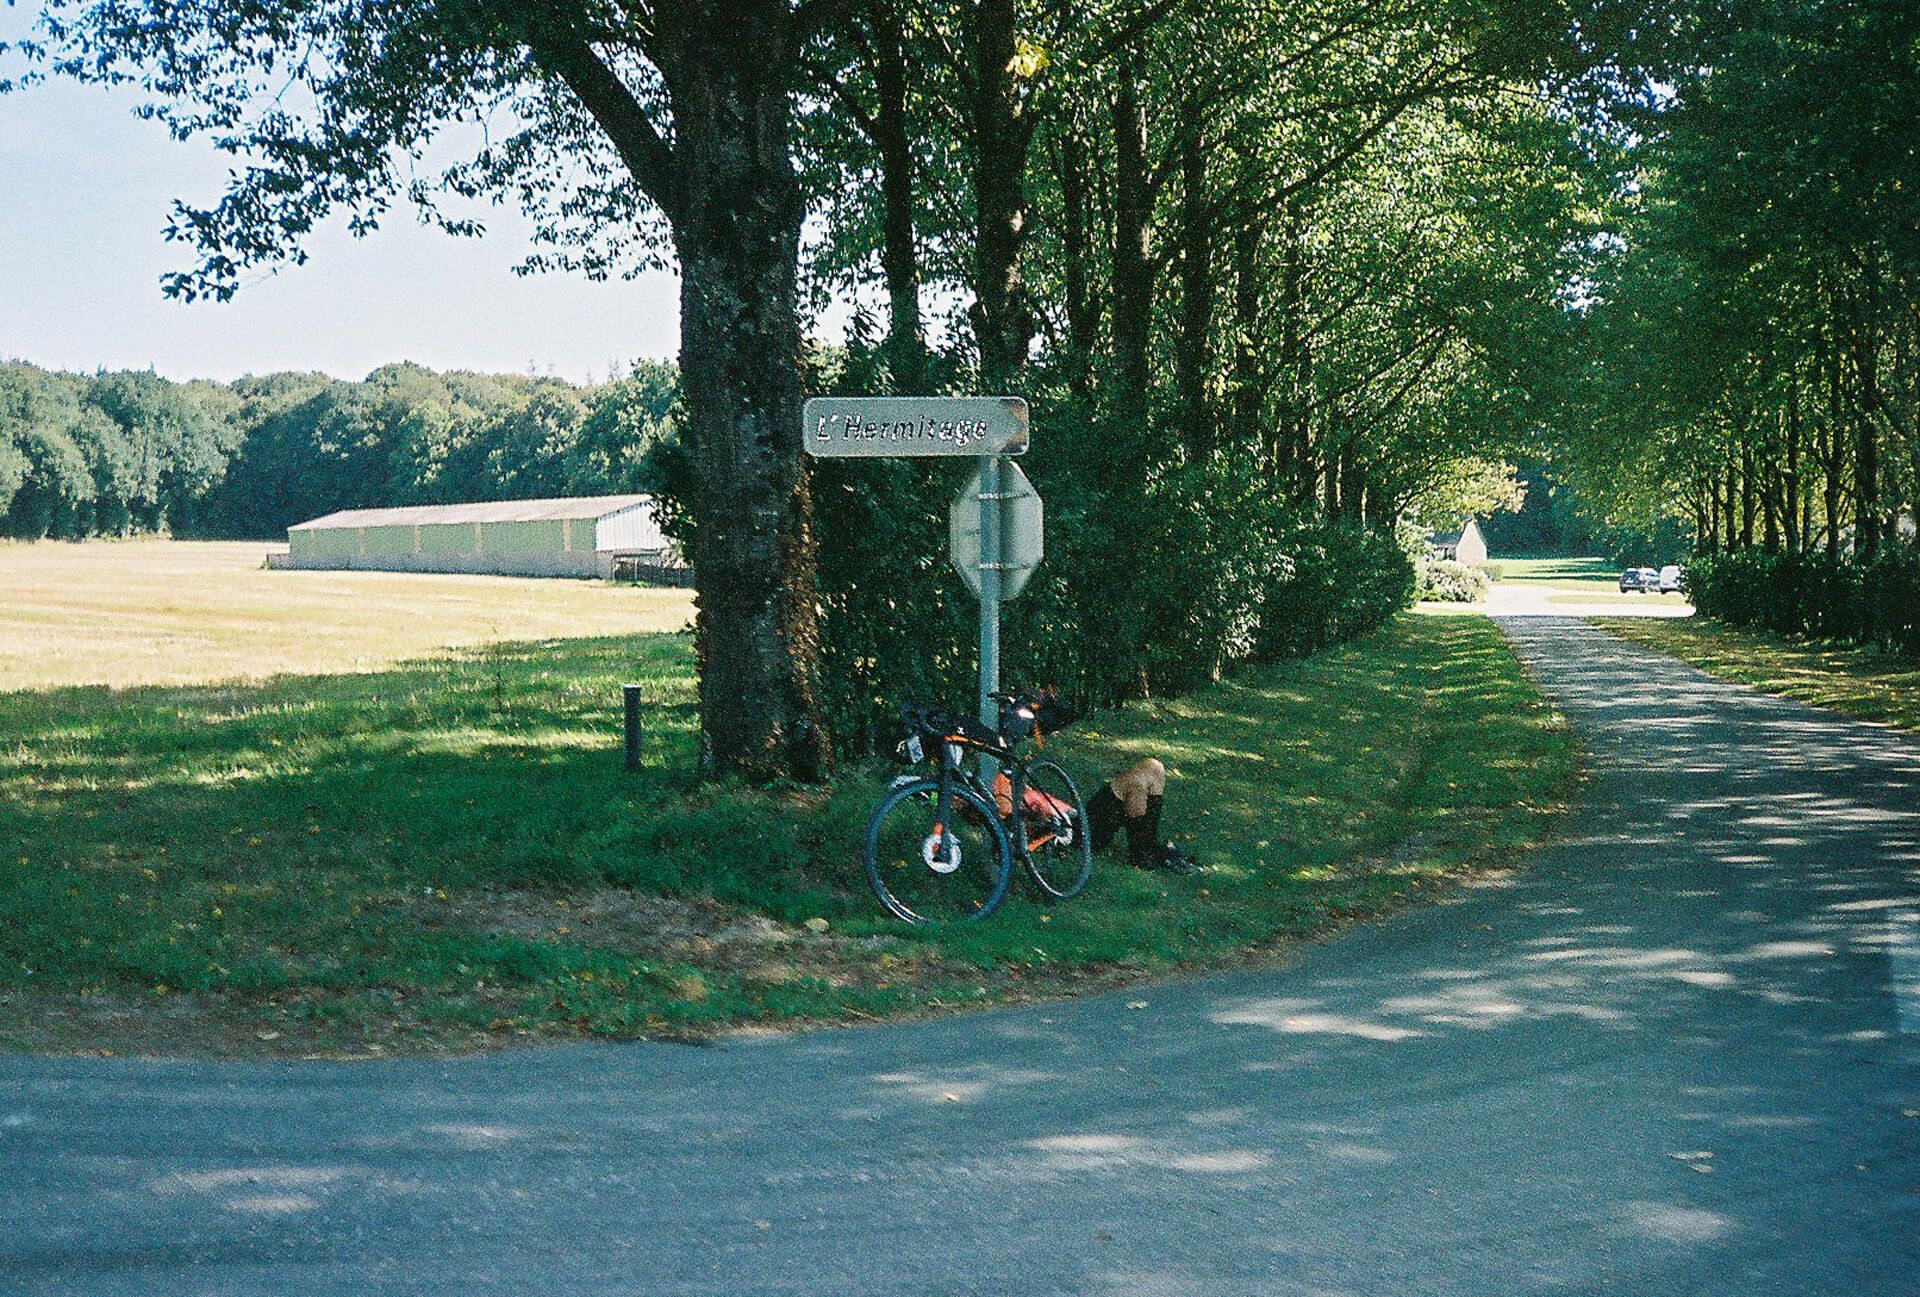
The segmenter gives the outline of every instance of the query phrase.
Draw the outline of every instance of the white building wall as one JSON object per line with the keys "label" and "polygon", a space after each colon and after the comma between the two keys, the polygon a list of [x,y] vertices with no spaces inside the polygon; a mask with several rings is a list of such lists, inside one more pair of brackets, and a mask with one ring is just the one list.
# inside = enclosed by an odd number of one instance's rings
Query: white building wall
{"label": "white building wall", "polygon": [[317,570],[349,570],[502,575],[538,577],[602,577],[611,575],[611,559],[591,552],[533,551],[514,553],[489,551],[477,553],[406,553],[379,555],[291,552],[271,565],[277,568]]}
{"label": "white building wall", "polygon": [[667,549],[670,544],[661,529],[651,503],[641,503],[597,519],[595,530],[595,548],[602,551],[652,552]]}
{"label": "white building wall", "polygon": [[[419,518],[404,517],[414,510],[375,511],[372,523],[366,511],[342,516],[340,524],[304,525],[289,530],[290,552],[273,563],[275,567],[339,570],[374,570],[552,577],[611,577],[615,554],[664,555],[671,549],[649,501],[640,500],[602,515],[540,516],[479,521],[440,521],[440,515],[463,510],[463,506],[422,507]],[[562,501],[565,505],[600,502]],[[401,515],[389,522],[385,514]]]}

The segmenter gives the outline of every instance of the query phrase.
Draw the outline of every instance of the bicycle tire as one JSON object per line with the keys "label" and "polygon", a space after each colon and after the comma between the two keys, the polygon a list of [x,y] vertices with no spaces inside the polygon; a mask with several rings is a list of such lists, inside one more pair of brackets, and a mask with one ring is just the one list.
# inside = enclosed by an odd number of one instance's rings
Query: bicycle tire
{"label": "bicycle tire", "polygon": [[1065,770],[1052,761],[1043,759],[1027,764],[1022,775],[1022,790],[1033,788],[1072,807],[1072,840],[1066,843],[1049,842],[1037,854],[1028,848],[1026,820],[1020,816],[1019,828],[1022,838],[1018,854],[1028,874],[1046,897],[1055,900],[1070,899],[1084,889],[1092,869],[1093,853],[1087,810],[1077,786]]}
{"label": "bicycle tire", "polygon": [[[1013,868],[1011,845],[992,804],[970,789],[956,784],[951,790],[955,812],[947,833],[959,843],[959,868],[940,874],[922,858],[922,845],[931,835],[939,786],[937,780],[921,779],[894,789],[874,807],[863,840],[863,863],[870,886],[887,911],[909,923],[931,925],[979,921],[998,907],[1010,889]],[[972,814],[959,813],[962,805]]]}

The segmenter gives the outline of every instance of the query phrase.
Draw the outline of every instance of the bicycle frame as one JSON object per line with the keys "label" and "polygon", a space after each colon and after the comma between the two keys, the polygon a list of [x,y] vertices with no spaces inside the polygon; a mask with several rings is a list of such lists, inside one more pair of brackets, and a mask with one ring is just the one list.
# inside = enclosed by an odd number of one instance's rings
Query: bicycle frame
{"label": "bicycle frame", "polygon": [[[945,827],[950,821],[953,799],[952,788],[956,780],[994,809],[1011,846],[1024,865],[1033,853],[1054,841],[1056,835],[1050,831],[1030,840],[1019,810],[1023,804],[1030,758],[1017,755],[1011,746],[989,746],[957,736],[941,736],[936,814],[936,832],[942,836],[938,849],[945,849]],[[1000,761],[1009,783],[1010,794],[1003,811],[1001,798],[983,783],[976,771],[966,766],[966,755],[970,751],[991,755]]]}

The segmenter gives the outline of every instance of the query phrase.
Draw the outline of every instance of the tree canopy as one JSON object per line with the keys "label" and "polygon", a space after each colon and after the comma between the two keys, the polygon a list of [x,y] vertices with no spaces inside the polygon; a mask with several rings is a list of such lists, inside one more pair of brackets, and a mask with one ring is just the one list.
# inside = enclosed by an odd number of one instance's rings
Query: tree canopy
{"label": "tree canopy", "polygon": [[[1511,462],[1538,442],[1582,365],[1581,284],[1613,230],[1630,130],[1675,54],[1676,11],[1648,0],[1237,0],[1203,5],[1171,0],[612,0],[526,5],[46,0],[25,73],[135,84],[173,132],[206,136],[241,160],[224,195],[177,206],[171,230],[193,257],[165,286],[180,297],[230,295],[247,272],[301,258],[308,233],[329,217],[365,232],[407,202],[456,235],[480,229],[478,199],[512,202],[534,215],[540,240],[526,268],[609,275],[670,259],[682,275],[681,435],[645,467],[670,495],[697,573],[703,721],[713,768],[758,777],[820,774],[833,730],[848,747],[904,689],[955,690],[965,662],[964,608],[943,593],[938,556],[862,567],[843,558],[864,536],[936,534],[950,483],[922,464],[803,465],[797,403],[812,390],[1017,391],[1033,399],[1040,423],[1033,460],[1063,539],[1012,632],[1027,660],[1101,697],[1183,686],[1267,645],[1311,643],[1338,615],[1279,592],[1320,553],[1370,554],[1401,525],[1499,505],[1515,493]],[[448,376],[446,394],[390,401],[425,380],[398,371],[347,393],[316,388],[292,438],[314,436],[362,494],[551,486],[583,440],[603,476],[638,463],[644,431],[537,385],[513,395],[480,464],[459,434],[475,396]],[[831,293],[864,304],[844,347],[808,353],[798,315]],[[272,415],[236,462],[271,463]],[[903,627],[898,608],[942,609]]]}
{"label": "tree canopy", "polygon": [[1694,11],[1687,26],[1686,67],[1662,102],[1631,118],[1633,179],[1613,238],[1596,248],[1573,406],[1588,417],[1567,439],[1565,461],[1584,492],[1621,517],[1685,519],[1703,551],[1745,548],[1872,552],[1920,518],[1920,162],[1912,106],[1920,92],[1920,10],[1897,0],[1748,0]]}

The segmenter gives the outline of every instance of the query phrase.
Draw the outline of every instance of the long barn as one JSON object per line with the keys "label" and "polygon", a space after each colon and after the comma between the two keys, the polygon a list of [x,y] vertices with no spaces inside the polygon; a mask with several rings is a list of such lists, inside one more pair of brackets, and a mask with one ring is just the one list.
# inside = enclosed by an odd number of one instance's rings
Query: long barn
{"label": "long barn", "polygon": [[493,574],[552,577],[611,577],[622,560],[659,567],[672,565],[671,548],[658,523],[651,496],[634,494],[339,511],[288,528],[289,553],[271,557],[270,566],[300,569],[340,569]]}

